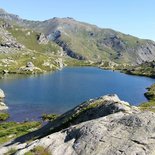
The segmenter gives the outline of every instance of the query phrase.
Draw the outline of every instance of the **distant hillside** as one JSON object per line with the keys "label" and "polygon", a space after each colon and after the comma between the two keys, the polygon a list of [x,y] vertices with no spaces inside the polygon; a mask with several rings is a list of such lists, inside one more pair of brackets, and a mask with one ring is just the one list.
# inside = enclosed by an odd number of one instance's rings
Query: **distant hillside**
{"label": "distant hillside", "polygon": [[94,61],[110,61],[118,63],[133,64],[138,64],[147,61],[151,61],[155,60],[155,42],[148,40],[141,39],[115,31],[110,29],[102,29],[96,26],[89,24],[77,21],[71,18],[54,18],[44,21],[34,21],[24,20],[20,18],[16,15],[10,14],[5,11],[1,9],[0,12],[0,18],[8,22],[17,24],[36,31],[44,33],[48,39],[53,41],[63,48],[67,55],[74,58],[79,59],[84,59]]}

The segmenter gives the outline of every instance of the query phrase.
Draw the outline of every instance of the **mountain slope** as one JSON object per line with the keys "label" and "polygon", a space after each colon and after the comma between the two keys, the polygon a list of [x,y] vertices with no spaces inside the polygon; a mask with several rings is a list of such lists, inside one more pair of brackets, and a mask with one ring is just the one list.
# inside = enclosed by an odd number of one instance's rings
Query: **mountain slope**
{"label": "mountain slope", "polygon": [[[48,71],[56,70],[60,68],[61,68],[63,64],[64,66],[63,59],[67,59],[64,55],[63,57],[63,52],[57,44],[53,42],[51,42],[41,33],[36,32],[30,29],[29,29],[15,25],[10,24],[0,19],[0,73],[22,73],[26,74],[33,73],[42,73]],[[0,12],[2,12],[1,9]]]}
{"label": "mountain slope", "polygon": [[53,18],[48,20],[42,21],[34,21],[24,20],[15,15],[7,13],[2,9],[0,12],[0,18],[9,22],[18,24],[18,25],[26,27],[45,34],[48,39],[53,41],[63,48],[64,51],[70,56],[77,59],[85,59],[95,61],[110,61],[118,63],[137,64],[141,63],[145,61],[151,61],[155,59],[155,42],[148,40],[141,39],[128,35],[109,29],[102,29],[96,26],[89,24],[77,21],[71,18]]}

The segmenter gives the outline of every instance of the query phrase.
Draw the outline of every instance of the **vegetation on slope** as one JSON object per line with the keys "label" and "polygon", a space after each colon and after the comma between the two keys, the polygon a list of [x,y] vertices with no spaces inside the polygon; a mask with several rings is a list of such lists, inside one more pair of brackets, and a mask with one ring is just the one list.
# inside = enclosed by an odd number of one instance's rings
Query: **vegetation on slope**
{"label": "vegetation on slope", "polygon": [[38,37],[39,33],[35,32],[36,31],[31,30],[16,26],[13,26],[13,28],[9,28],[7,29],[17,40],[19,42],[24,45],[25,45],[25,47],[31,50],[34,50],[38,52],[48,53],[52,53],[56,54],[57,53],[59,49],[58,45],[52,42],[48,42],[47,44],[39,44],[38,41]]}
{"label": "vegetation on slope", "polygon": [[[153,57],[152,53],[154,52],[154,42],[152,41],[140,39],[139,38],[128,35],[109,29],[103,29],[99,28],[96,26],[81,22],[75,20],[70,18],[53,18],[53,19],[38,23],[38,25],[33,29],[35,29],[44,33],[52,40],[56,42],[60,47],[61,45],[64,49],[68,49],[67,48],[75,53],[80,55],[87,59],[87,60],[100,61],[110,61],[123,64],[123,63],[128,64],[134,64],[151,59],[151,61]],[[67,54],[70,55],[70,52]]]}
{"label": "vegetation on slope", "polygon": [[155,85],[154,83],[151,87],[147,88],[148,91],[144,94],[145,96],[149,101],[141,104],[140,107],[144,110],[149,110],[155,112]]}
{"label": "vegetation on slope", "polygon": [[[69,52],[66,52],[69,56],[78,58],[81,57],[89,59],[87,60],[99,61],[103,60],[107,61],[111,61],[116,63],[127,64],[135,64],[154,59],[155,44],[153,41],[140,39],[136,37],[118,32],[110,29],[102,29],[96,26],[82,22],[77,21],[72,18],[57,18],[55,17],[51,19],[43,21],[34,21],[24,20],[12,14],[8,14],[8,13],[4,11],[0,13],[0,18],[11,24],[16,24],[17,28],[9,31],[28,48],[33,50],[40,51],[50,51],[51,48],[55,48],[55,44],[51,43],[46,46],[42,45],[36,46],[36,39],[37,35],[35,31],[43,33],[50,39],[52,40],[64,49]],[[23,29],[18,28],[19,27],[23,27]],[[19,34],[23,34],[22,36]]]}
{"label": "vegetation on slope", "polygon": [[135,66],[126,67],[126,69],[123,69],[123,72],[127,74],[136,75],[142,76],[155,77],[155,61],[151,61],[153,62],[145,62],[139,65]]}

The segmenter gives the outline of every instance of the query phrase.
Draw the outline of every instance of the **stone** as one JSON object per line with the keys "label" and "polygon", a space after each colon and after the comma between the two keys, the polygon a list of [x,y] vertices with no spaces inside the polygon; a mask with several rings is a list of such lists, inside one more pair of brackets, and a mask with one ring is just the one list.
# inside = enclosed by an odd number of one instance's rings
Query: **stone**
{"label": "stone", "polygon": [[8,108],[5,103],[1,102],[0,103],[0,111],[5,110],[9,109]]}
{"label": "stone", "polygon": [[48,44],[49,41],[46,36],[42,33],[40,33],[39,35],[38,33],[37,39],[40,45],[41,44]]}
{"label": "stone", "polygon": [[3,90],[1,88],[0,90],[0,97],[1,99],[6,97],[5,96],[5,95]]}
{"label": "stone", "polygon": [[34,67],[34,64],[31,62],[27,62],[26,67]]}
{"label": "stone", "polygon": [[7,70],[3,70],[3,72],[2,70],[3,74],[8,74],[10,72]]}
{"label": "stone", "polygon": [[42,72],[42,70],[38,67],[36,67],[32,62],[28,62],[27,61],[26,66],[23,66],[19,68],[19,71],[23,71],[28,72],[26,71],[34,72],[35,71]]}

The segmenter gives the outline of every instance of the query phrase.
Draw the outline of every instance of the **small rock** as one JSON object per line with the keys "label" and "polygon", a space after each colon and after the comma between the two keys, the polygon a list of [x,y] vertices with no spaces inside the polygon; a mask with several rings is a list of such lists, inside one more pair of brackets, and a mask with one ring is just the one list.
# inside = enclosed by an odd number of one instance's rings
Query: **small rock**
{"label": "small rock", "polygon": [[0,103],[0,111],[5,110],[9,109],[8,108],[5,103],[1,102]]}
{"label": "small rock", "polygon": [[34,64],[31,62],[27,62],[26,67],[34,67]]}
{"label": "small rock", "polygon": [[2,70],[3,74],[8,74],[10,72],[7,70],[3,70],[3,72]]}
{"label": "small rock", "polygon": [[5,98],[5,95],[3,90],[1,88],[0,90],[0,98]]}
{"label": "small rock", "polygon": [[37,39],[40,45],[41,44],[48,44],[48,40],[44,34],[42,33],[40,33],[37,37]]}

